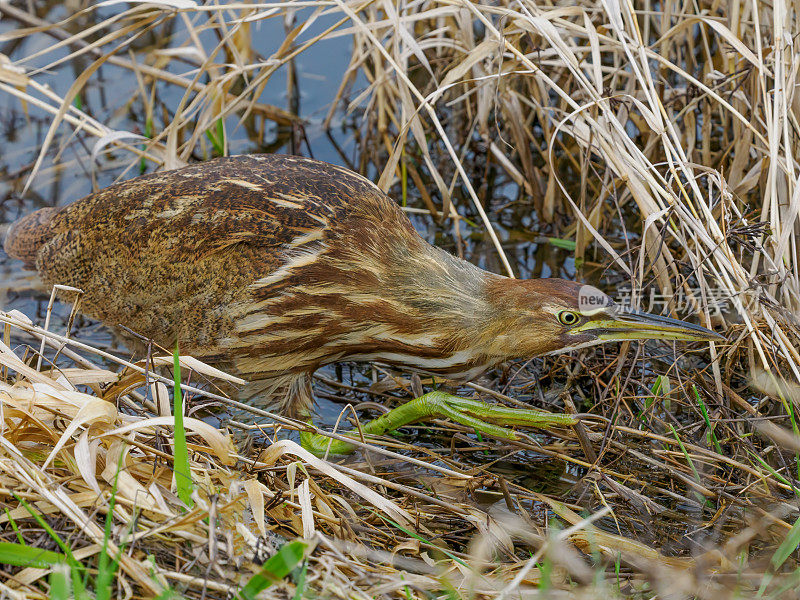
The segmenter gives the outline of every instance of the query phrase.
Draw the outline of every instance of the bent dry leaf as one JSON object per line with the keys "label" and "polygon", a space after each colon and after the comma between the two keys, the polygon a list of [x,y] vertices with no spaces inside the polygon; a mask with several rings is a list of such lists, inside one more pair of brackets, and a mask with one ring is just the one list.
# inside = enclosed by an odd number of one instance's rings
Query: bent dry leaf
{"label": "bent dry leaf", "polygon": [[410,514],[395,503],[341,472],[334,465],[315,456],[292,440],[282,440],[269,446],[262,454],[260,458],[261,462],[272,465],[283,455],[290,454],[299,458],[305,463],[337,481],[372,504],[377,508],[405,526],[415,521]]}
{"label": "bent dry leaf", "polygon": [[78,429],[84,425],[91,424],[97,422],[111,424],[115,422],[117,418],[117,411],[115,406],[103,400],[95,399],[84,405],[66,429],[46,460],[42,468],[46,468],[55,457],[61,449]]}
{"label": "bent dry leaf", "polygon": [[[209,446],[212,451],[224,465],[233,465],[236,461],[236,449],[230,436],[225,434],[208,423],[191,417],[183,418],[184,429],[201,437]],[[115,429],[98,434],[99,438],[120,436],[133,431],[139,431],[152,434],[160,427],[174,427],[174,418],[170,416],[141,419]]]}
{"label": "bent dry leaf", "polygon": [[[186,355],[181,355],[178,360],[182,369],[189,369],[197,373],[213,378],[231,382],[240,385],[245,385],[247,381],[225,372],[209,365],[196,358]],[[153,358],[153,364],[157,366],[163,366],[172,365],[174,360],[173,357],[165,356],[158,356]]]}

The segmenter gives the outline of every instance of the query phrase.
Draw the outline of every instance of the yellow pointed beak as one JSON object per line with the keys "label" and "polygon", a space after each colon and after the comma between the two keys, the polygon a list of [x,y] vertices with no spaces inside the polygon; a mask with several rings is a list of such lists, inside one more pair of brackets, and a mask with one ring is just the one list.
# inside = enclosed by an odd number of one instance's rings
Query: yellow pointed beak
{"label": "yellow pointed beak", "polygon": [[571,332],[576,333],[593,333],[599,340],[608,341],[645,340],[706,341],[723,341],[724,337],[704,327],[690,323],[666,317],[643,312],[623,310],[618,310],[611,312],[605,312],[596,316],[599,318],[588,321]]}

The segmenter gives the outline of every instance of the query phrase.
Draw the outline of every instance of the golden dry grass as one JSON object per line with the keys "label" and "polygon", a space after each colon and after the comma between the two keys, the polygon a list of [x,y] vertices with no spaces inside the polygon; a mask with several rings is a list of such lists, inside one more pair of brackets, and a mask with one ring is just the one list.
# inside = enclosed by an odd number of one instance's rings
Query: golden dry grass
{"label": "golden dry grass", "polygon": [[[452,587],[457,597],[531,594],[561,590],[577,597],[612,597],[649,592],[661,597],[720,597],[758,589],[768,557],[785,538],[796,506],[786,501],[774,503],[788,487],[782,478],[705,448],[645,431],[615,425],[616,434],[629,439],[629,448],[610,440],[605,461],[594,468],[594,487],[603,504],[588,518],[553,496],[533,492],[492,473],[491,463],[468,470],[458,455],[480,449],[459,442],[456,455],[429,450],[421,454],[403,442],[377,446],[358,462],[338,465],[313,457],[291,440],[277,441],[275,420],[264,419],[259,427],[273,444],[235,447],[229,435],[200,420],[187,418],[195,507],[187,512],[174,490],[171,443],[173,418],[144,408],[148,401],[126,393],[160,377],[152,369],[164,361],[136,365],[117,358],[120,372],[94,367],[84,358],[82,367],[35,370],[20,360],[6,342],[41,337],[68,354],[70,347],[105,354],[35,326],[19,313],[0,313],[6,339],[0,347],[2,420],[0,443],[0,491],[7,510],[0,518],[12,539],[16,530],[30,545],[57,550],[31,519],[18,498],[26,499],[67,538],[75,556],[91,565],[104,543],[102,523],[114,496],[111,554],[121,547],[117,594],[151,597],[171,588],[189,597],[217,597],[240,587],[284,540],[299,536],[315,541],[307,584],[311,595],[364,598],[435,594]],[[663,484],[680,487],[686,482],[685,502],[719,501],[719,511],[704,527],[711,527],[726,509],[725,542],[690,556],[668,556],[632,536],[597,528],[592,522],[611,516],[624,522],[665,513]],[[4,591],[12,597],[47,597],[46,569],[29,568],[5,573]],[[492,449],[504,453],[526,449],[588,467],[574,433],[561,432],[551,443]],[[181,366],[194,377],[223,375],[186,356]],[[629,473],[618,472],[614,465],[628,453],[643,464]],[[777,576],[772,587],[796,585],[796,578],[786,572]],[[152,401],[167,393],[163,380],[151,384]],[[649,457],[636,438],[660,441]],[[729,481],[749,479],[753,488],[744,492]],[[552,516],[549,527],[535,516],[543,509]],[[673,472],[668,476],[648,474],[648,466]],[[592,442],[603,443],[602,433],[591,431]],[[140,406],[139,415],[121,408],[126,406]],[[690,470],[682,463],[687,455],[693,464]],[[626,504],[640,508],[638,518]]]}

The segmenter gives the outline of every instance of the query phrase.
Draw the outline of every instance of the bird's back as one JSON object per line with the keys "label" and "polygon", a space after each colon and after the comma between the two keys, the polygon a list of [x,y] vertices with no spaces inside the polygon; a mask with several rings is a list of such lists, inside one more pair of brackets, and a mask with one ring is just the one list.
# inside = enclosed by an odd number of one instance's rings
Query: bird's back
{"label": "bird's back", "polygon": [[279,272],[289,256],[313,250],[356,220],[369,220],[378,228],[383,220],[407,222],[395,204],[371,182],[346,169],[305,158],[280,155],[257,155],[221,158],[175,170],[148,175],[106,188],[59,210],[45,209],[21,219],[9,232],[4,246],[10,255],[34,264],[46,283],[70,285],[84,289],[83,310],[111,325],[121,323],[165,345],[180,339],[184,350],[202,355],[214,354],[232,334],[231,306],[242,301],[252,283]]}

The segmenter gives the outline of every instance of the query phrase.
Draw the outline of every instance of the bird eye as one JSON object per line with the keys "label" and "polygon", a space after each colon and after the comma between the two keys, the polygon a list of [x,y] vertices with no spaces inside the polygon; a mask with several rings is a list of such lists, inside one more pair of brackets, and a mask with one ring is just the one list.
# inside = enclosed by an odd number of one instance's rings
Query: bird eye
{"label": "bird eye", "polygon": [[563,311],[558,314],[558,318],[559,322],[566,326],[570,326],[574,325],[579,322],[579,317],[577,313],[570,311]]}

